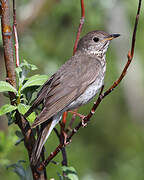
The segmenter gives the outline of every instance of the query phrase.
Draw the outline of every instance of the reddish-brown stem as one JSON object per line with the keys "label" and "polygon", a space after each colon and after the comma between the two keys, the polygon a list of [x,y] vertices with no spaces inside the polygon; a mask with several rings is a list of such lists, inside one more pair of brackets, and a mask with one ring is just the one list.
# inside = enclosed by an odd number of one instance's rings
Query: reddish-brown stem
{"label": "reddish-brown stem", "polygon": [[15,49],[15,53],[16,63],[16,67],[20,66],[19,65],[19,46],[18,39],[17,30],[16,25],[17,27],[16,16],[16,5],[15,0],[13,0],[13,30],[14,36],[15,46],[14,44]]}
{"label": "reddish-brown stem", "polygon": [[[135,45],[136,35],[138,22],[140,13],[141,5],[142,0],[139,0],[139,5],[138,6],[136,18],[135,23],[133,35],[132,40],[131,53],[131,60],[133,58]],[[129,54],[128,53],[128,55],[129,55]]]}
{"label": "reddish-brown stem", "polygon": [[40,164],[37,169],[38,171],[42,171],[44,168],[45,167],[49,164],[49,163],[61,150],[64,145],[63,144],[59,144],[55,150],[55,151],[51,153],[47,159],[41,163]]}
{"label": "reddish-brown stem", "polygon": [[[88,115],[84,118],[84,123],[87,123],[93,115],[95,112],[97,108],[103,99],[113,91],[120,83],[125,76],[128,69],[132,61],[134,54],[135,44],[136,40],[137,24],[138,26],[139,17],[141,6],[141,0],[139,0],[138,9],[135,22],[132,38],[131,49],[131,51],[129,51],[127,57],[128,59],[126,64],[120,76],[112,85],[109,89],[102,94],[103,88],[102,86],[101,91],[96,102],[94,104],[91,110]],[[57,155],[64,145],[65,144],[59,144],[57,148],[55,149],[53,153],[51,153],[49,157],[43,162],[39,165],[38,169],[39,171],[43,170],[56,155]],[[70,141],[73,136],[82,126],[82,122],[80,122],[72,131],[68,138],[67,137],[67,142],[71,142]]]}
{"label": "reddish-brown stem", "polygon": [[80,36],[80,32],[81,33],[85,18],[85,11],[84,4],[84,0],[81,0],[81,15],[80,22],[77,34],[74,46],[73,51],[73,56],[75,54],[77,47]]}

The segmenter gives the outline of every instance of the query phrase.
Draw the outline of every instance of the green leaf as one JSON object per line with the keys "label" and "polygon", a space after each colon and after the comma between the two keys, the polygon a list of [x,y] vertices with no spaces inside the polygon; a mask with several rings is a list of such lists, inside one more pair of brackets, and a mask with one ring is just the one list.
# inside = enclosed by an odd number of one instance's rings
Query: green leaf
{"label": "green leaf", "polygon": [[0,116],[10,112],[17,109],[17,106],[15,106],[8,104],[6,104],[0,108]]}
{"label": "green leaf", "polygon": [[35,65],[31,64],[29,64],[24,58],[23,63],[22,62],[20,66],[22,67],[26,66],[28,68],[26,69],[33,70],[37,70],[38,69]]}
{"label": "green leaf", "polygon": [[29,105],[32,98],[34,93],[38,94],[37,93],[37,89],[40,87],[38,86],[30,86],[32,87],[25,88],[22,92],[25,96],[25,100],[23,100],[28,102],[28,103]]}
{"label": "green leaf", "polygon": [[22,69],[19,65],[15,70],[18,77],[18,81],[19,80],[21,79]]}
{"label": "green leaf", "polygon": [[[21,113],[23,115],[27,112],[30,107],[31,106],[27,105],[21,103],[18,105],[18,109],[19,113]],[[35,120],[36,116],[35,112],[32,112],[27,118],[28,121],[33,122]]]}
{"label": "green leaf", "polygon": [[22,71],[22,69],[19,65],[15,70],[18,76],[19,76],[19,75]]}
{"label": "green leaf", "polygon": [[3,92],[8,91],[17,93],[17,91],[12,85],[7,82],[3,81],[0,81],[0,92]]}
{"label": "green leaf", "polygon": [[29,64],[26,60],[22,60],[24,61],[20,64],[20,66],[16,68],[16,72],[18,77],[19,82],[19,86],[21,86],[21,85],[24,81],[27,75],[30,71],[38,69],[35,65]]}
{"label": "green leaf", "polygon": [[31,77],[28,79],[28,80],[21,89],[21,91],[27,87],[36,86],[40,86],[44,84],[48,78],[48,76],[46,75],[35,75]]}
{"label": "green leaf", "polygon": [[29,106],[21,103],[18,105],[18,111],[23,115],[26,113],[29,108]]}
{"label": "green leaf", "polygon": [[64,173],[68,179],[69,180],[79,180],[79,178],[78,178],[76,170],[75,171],[74,167],[71,167],[63,166],[62,169]]}
{"label": "green leaf", "polygon": [[16,111],[11,111],[13,112],[10,112],[6,114],[8,121],[8,126],[9,126],[15,122],[16,120],[16,119],[15,115]]}
{"label": "green leaf", "polygon": [[22,138],[23,138],[23,135],[21,131],[16,130],[15,133],[17,137]]}

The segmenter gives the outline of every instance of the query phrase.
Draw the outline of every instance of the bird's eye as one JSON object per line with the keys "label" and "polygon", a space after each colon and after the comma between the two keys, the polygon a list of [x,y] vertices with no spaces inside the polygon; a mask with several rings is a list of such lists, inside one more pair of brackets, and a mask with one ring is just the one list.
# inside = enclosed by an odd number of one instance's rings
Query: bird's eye
{"label": "bird's eye", "polygon": [[94,42],[98,42],[99,40],[99,38],[98,37],[94,37],[93,40]]}

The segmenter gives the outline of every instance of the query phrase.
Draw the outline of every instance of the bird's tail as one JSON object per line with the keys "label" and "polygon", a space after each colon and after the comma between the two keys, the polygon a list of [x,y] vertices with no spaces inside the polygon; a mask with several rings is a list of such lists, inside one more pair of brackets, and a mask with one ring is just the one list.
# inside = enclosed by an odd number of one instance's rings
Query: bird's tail
{"label": "bird's tail", "polygon": [[48,122],[43,128],[34,146],[31,157],[31,161],[33,165],[36,165],[40,157],[42,149],[46,141],[54,127],[56,126],[57,122],[56,120],[52,120]]}

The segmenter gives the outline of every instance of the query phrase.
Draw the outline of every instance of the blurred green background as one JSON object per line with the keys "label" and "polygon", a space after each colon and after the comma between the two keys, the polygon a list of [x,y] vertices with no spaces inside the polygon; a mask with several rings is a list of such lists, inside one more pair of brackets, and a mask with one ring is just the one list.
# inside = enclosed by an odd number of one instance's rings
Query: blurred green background
{"label": "blurred green background", "polygon": [[[87,127],[80,130],[73,138],[71,144],[67,146],[68,164],[76,169],[80,179],[85,180],[144,180],[144,126],[143,122],[144,118],[144,74],[143,70],[144,62],[143,60],[144,56],[143,49],[144,35],[143,31],[144,27],[143,18],[143,14],[141,14],[137,33],[137,37],[134,60],[128,71],[128,73],[124,80],[101,104]],[[19,39],[20,51],[20,57],[21,61],[25,59],[30,63],[34,64],[40,69],[35,73],[52,75],[63,63],[71,57],[81,12],[79,0],[22,0],[17,2],[17,15]],[[120,33],[121,37],[112,42],[107,53],[107,70],[105,80],[105,89],[107,89],[118,77],[127,60],[127,55],[130,45],[135,18],[138,0],[109,0],[105,1],[95,0],[85,0],[85,7],[86,15],[85,22],[81,36],[90,31],[95,30],[103,30],[110,33]],[[24,164],[25,168],[29,167],[27,153],[22,142],[18,147],[14,145],[17,140],[15,132],[18,128],[14,125],[7,127],[7,119],[3,116],[0,120],[0,179],[11,180],[13,179],[18,180],[19,178],[16,174],[9,169],[7,171],[6,166],[21,160],[27,160]],[[59,163],[58,165],[50,164],[47,168],[48,178],[52,178],[58,179],[57,172],[61,173],[61,154],[60,152],[54,160]],[[47,155],[53,150],[59,142],[53,131],[46,145]],[[5,69],[2,55],[1,54],[0,73],[1,79],[5,80]],[[93,102],[79,109],[80,112],[86,115],[92,106]],[[7,100],[0,94],[0,106],[4,104]],[[79,122],[78,118],[75,122]]]}

